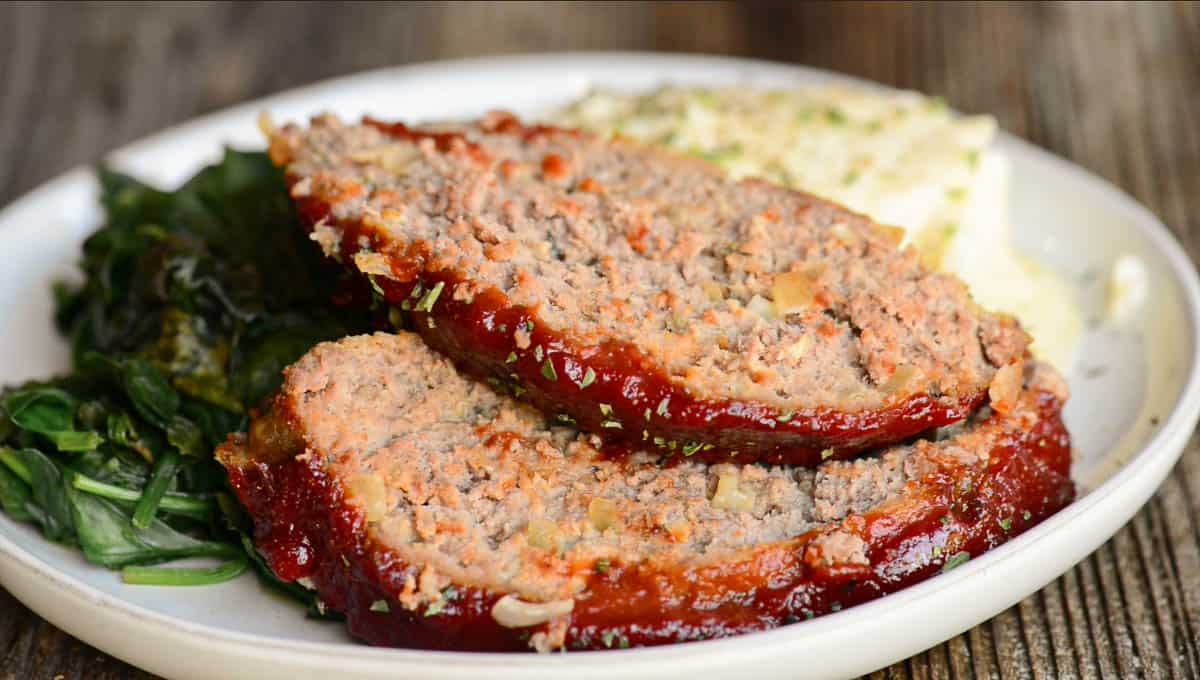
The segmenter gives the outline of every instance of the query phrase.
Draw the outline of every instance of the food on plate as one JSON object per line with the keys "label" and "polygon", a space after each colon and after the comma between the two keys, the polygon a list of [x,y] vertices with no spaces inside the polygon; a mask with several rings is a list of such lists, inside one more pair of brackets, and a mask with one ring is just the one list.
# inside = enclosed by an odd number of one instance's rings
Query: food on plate
{"label": "food on plate", "polygon": [[959,279],[927,270],[912,249],[897,247],[902,234],[824,200],[757,180],[731,181],[711,164],[580,131],[524,125],[508,114],[496,113],[470,124],[415,128],[370,120],[349,126],[330,116],[316,117],[309,128],[269,126],[271,159],[284,167],[299,213],[326,254],[370,282],[380,305],[466,369],[490,379],[583,430],[709,461],[737,459],[815,465],[961,420],[990,398],[1001,411],[1009,406],[994,396],[1019,380],[1028,338],[1013,318],[987,312],[973,302]]}
{"label": "food on plate", "polygon": [[1072,500],[1070,445],[1059,415],[1066,388],[1050,366],[1029,363],[1005,410],[985,408],[966,422],[929,437],[854,461],[827,461],[816,469],[665,458],[652,448],[615,453],[598,449],[594,440],[466,376],[412,334],[359,336],[319,345],[285,372],[284,385],[267,410],[217,451],[240,498],[254,519],[256,545],[281,580],[313,586],[324,607],[344,612],[353,635],[381,645],[462,650],[587,649],[648,645],[725,636],[803,620],[881,596],[963,563],[1034,525]]}
{"label": "food on plate", "polygon": [[909,92],[823,85],[780,89],[739,86],[718,88],[668,87],[645,93],[593,92],[555,113],[551,119],[561,124],[621,135],[709,159],[736,178],[755,176],[834,200],[885,224],[898,225],[932,268],[961,276],[982,306],[1016,315],[1033,337],[1032,353],[1069,371],[1082,330],[1082,314],[1068,283],[1015,250],[1008,211],[1010,168],[1004,153],[994,145],[997,125],[991,116],[959,116],[943,100]]}
{"label": "food on plate", "polygon": [[[249,563],[270,580],[244,532],[243,513],[228,493],[224,471],[212,457],[213,448],[244,421],[246,411],[279,387],[280,371],[318,342],[368,330],[360,314],[343,312],[329,301],[341,278],[304,237],[288,200],[283,177],[264,154],[229,151],[219,163],[202,169],[175,191],[162,191],[105,168],[98,175],[105,222],[83,245],[80,283],[56,285],[56,322],[73,347],[72,369],[68,375],[0,390],[0,508],[11,517],[37,525],[48,539],[79,547],[90,562],[122,571],[126,582],[191,585],[213,583],[236,577]],[[219,567],[148,566],[196,556],[221,558]],[[310,602],[309,594],[293,587],[291,594]]]}

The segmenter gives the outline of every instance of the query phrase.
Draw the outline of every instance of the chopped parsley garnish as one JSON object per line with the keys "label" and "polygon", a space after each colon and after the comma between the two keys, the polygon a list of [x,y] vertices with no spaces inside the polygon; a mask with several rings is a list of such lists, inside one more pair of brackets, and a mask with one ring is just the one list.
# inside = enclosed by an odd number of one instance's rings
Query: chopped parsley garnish
{"label": "chopped parsley garnish", "polygon": [[831,612],[839,612],[842,608],[842,604],[838,601],[834,601],[831,606]]}
{"label": "chopped parsley garnish", "polygon": [[1023,520],[1027,521],[1031,519],[1032,515],[1030,511],[1026,510],[1022,513]]}
{"label": "chopped parsley garnish", "polygon": [[702,448],[703,444],[702,442],[686,442],[682,447],[682,453],[686,456],[691,456]]}
{"label": "chopped parsley garnish", "polygon": [[833,125],[844,125],[847,121],[847,117],[840,109],[834,108],[830,108],[826,110],[826,118],[829,123]]}
{"label": "chopped parsley garnish", "polygon": [[952,522],[952,518],[948,515],[944,515],[939,520],[942,526],[949,526]]}
{"label": "chopped parsley garnish", "polygon": [[670,414],[668,410],[670,398],[669,396],[662,399],[657,406],[656,412],[660,417],[669,418]]}
{"label": "chopped parsley garnish", "polygon": [[415,311],[427,312],[431,311],[433,306],[439,298],[444,286],[444,282],[439,281],[421,298],[414,308]]}
{"label": "chopped parsley garnish", "polygon": [[439,614],[444,610],[446,606],[455,596],[457,591],[452,587],[447,587],[442,593],[442,597],[428,606],[424,613],[424,617],[431,617]]}
{"label": "chopped parsley garnish", "polygon": [[611,648],[614,640],[617,634],[615,631],[610,630],[604,632],[601,637],[602,641],[606,648]]}
{"label": "chopped parsley garnish", "polygon": [[790,421],[795,416],[794,411],[787,411],[781,413],[777,415],[776,419],[780,422],[786,423]]}
{"label": "chopped parsley garnish", "polygon": [[821,451],[820,455],[822,460],[826,460],[830,458],[834,455],[834,448],[830,447]]}
{"label": "chopped parsley garnish", "polygon": [[511,364],[516,362],[518,358],[516,352],[510,352],[506,358],[505,363],[507,364]]}
{"label": "chopped parsley garnish", "polygon": [[595,572],[601,574],[605,574],[609,573],[612,564],[608,558],[601,558],[595,561],[594,568]]}
{"label": "chopped parsley garnish", "polygon": [[621,422],[614,419],[607,419],[601,422],[601,426],[604,428],[613,429],[623,429],[623,426]]}
{"label": "chopped parsley garnish", "polygon": [[611,405],[604,403],[599,403],[599,409],[603,416],[611,416],[613,412]]}
{"label": "chopped parsley garnish", "polygon": [[1010,530],[1013,522],[1012,518],[1009,517],[998,520],[998,523],[1001,529],[1006,532]]}
{"label": "chopped parsley garnish", "polygon": [[556,417],[558,421],[569,424],[575,424],[576,422],[569,414],[563,413],[559,413]]}
{"label": "chopped parsley garnish", "polygon": [[375,613],[390,613],[390,607],[386,600],[381,599],[372,602],[368,610]]}
{"label": "chopped parsley garnish", "polygon": [[971,555],[965,551],[961,551],[956,553],[947,559],[942,568],[942,572],[944,573],[954,569],[966,563],[971,559]]}
{"label": "chopped parsley garnish", "polygon": [[585,389],[595,382],[596,376],[595,372],[591,367],[587,368],[583,377],[579,384],[579,389]]}
{"label": "chopped parsley garnish", "polygon": [[557,381],[557,374],[554,366],[552,362],[548,357],[541,366],[541,375],[548,380],[553,381]]}

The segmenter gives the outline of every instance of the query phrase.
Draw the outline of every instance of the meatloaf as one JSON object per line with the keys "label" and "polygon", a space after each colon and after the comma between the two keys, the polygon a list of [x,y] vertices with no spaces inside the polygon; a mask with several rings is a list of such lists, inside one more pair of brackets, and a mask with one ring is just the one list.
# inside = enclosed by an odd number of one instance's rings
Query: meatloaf
{"label": "meatloaf", "polygon": [[735,459],[814,465],[961,420],[990,397],[1003,411],[1019,385],[1028,338],[1013,319],[979,309],[959,279],[925,270],[913,248],[899,248],[901,230],[883,227],[828,201],[759,181],[731,182],[709,163],[574,130],[525,126],[506,114],[493,114],[476,123],[415,128],[371,121],[349,126],[328,115],[314,119],[310,127],[269,127],[272,159],[285,168],[299,212],[326,253],[369,281],[379,305],[476,376],[484,376],[584,430],[713,461]]}
{"label": "meatloaf", "polygon": [[376,334],[319,345],[286,372],[286,382],[266,413],[256,416],[247,435],[235,435],[217,451],[236,492],[254,519],[256,547],[280,578],[313,586],[327,607],[345,613],[352,634],[379,645],[462,650],[603,649],[720,637],[799,621],[881,596],[956,566],[1024,531],[1072,500],[1068,436],[1059,420],[1064,385],[1048,366],[1029,365],[1022,390],[1006,413],[987,408],[935,437],[848,461],[827,461],[817,468],[724,463],[708,465],[640,450],[601,452],[594,436],[559,426],[538,411],[465,377],[411,334]]}

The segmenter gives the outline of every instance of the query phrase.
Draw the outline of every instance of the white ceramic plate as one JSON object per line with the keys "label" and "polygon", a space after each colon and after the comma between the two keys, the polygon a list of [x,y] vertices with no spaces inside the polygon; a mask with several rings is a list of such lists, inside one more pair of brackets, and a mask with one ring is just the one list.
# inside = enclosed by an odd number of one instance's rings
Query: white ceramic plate
{"label": "white ceramic plate", "polygon": [[[307,621],[298,607],[271,594],[249,576],[221,586],[191,589],[123,586],[116,574],[87,564],[77,552],[44,541],[36,531],[0,516],[0,583],[44,618],[104,651],[171,678],[477,678],[481,677],[670,678],[730,677],[734,672],[759,678],[835,677],[867,672],[919,652],[990,617],[1051,581],[1108,539],[1153,493],[1177,459],[1196,421],[1200,405],[1197,347],[1200,291],[1192,264],[1161,222],[1127,195],[1075,166],[1005,134],[998,142],[1014,163],[1013,215],[1022,249],[1076,281],[1087,318],[1101,318],[1104,274],[1119,253],[1137,254],[1150,271],[1150,295],[1135,320],[1120,328],[1093,324],[1085,335],[1066,417],[1079,453],[1074,473],[1081,486],[1081,499],[1033,530],[952,572],[872,603],[782,629],[723,640],[646,649],[546,655],[441,653],[371,648],[351,642],[339,625]],[[323,83],[238,107],[169,130],[114,153],[112,161],[124,170],[171,187],[220,153],[221,144],[260,147],[255,116],[268,108],[277,120],[299,119],[326,109],[350,118],[369,112],[408,120],[470,116],[497,107],[533,113],[581,95],[591,86],[644,90],[663,83],[797,85],[839,78],[831,74],[789,66],[733,59],[637,54],[574,54],[459,61],[379,71]],[[0,385],[67,368],[67,348],[51,327],[50,280],[71,273],[81,241],[101,220],[90,171],[80,168],[44,185],[0,213],[0,329]]]}

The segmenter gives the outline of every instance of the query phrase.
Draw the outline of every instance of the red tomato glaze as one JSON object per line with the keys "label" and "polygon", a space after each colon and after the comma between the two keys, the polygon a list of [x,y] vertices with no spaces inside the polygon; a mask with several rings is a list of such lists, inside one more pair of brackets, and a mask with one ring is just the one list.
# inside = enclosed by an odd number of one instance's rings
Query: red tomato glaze
{"label": "red tomato glaze", "polygon": [[[660,644],[726,636],[776,627],[838,610],[894,592],[1009,540],[1069,503],[1075,495],[1069,476],[1070,443],[1059,416],[1061,403],[1049,393],[1037,393],[1039,418],[1033,427],[1005,436],[974,465],[946,464],[909,485],[901,502],[846,518],[836,526],[865,540],[870,565],[824,567],[812,544],[820,529],[787,541],[759,546],[715,564],[656,567],[615,562],[603,573],[590,572],[586,589],[577,596],[564,645],[573,650]],[[528,650],[528,637],[542,628],[508,630],[491,619],[491,607],[502,594],[464,587],[440,610],[406,610],[397,599],[407,578],[416,578],[420,570],[371,538],[361,511],[345,504],[341,488],[327,477],[316,455],[284,456],[268,453],[252,455],[255,461],[229,470],[233,487],[255,520],[256,544],[271,568],[284,580],[311,578],[327,606],[345,613],[351,633],[372,644],[416,648],[470,650]]]}

